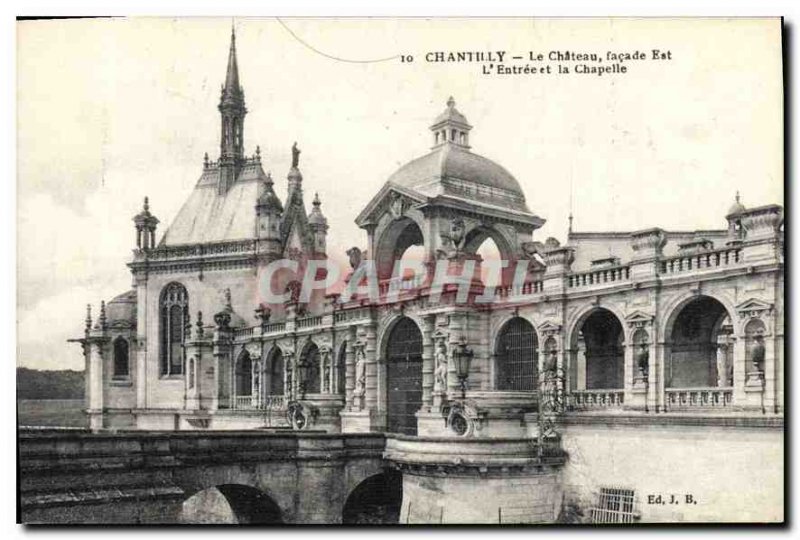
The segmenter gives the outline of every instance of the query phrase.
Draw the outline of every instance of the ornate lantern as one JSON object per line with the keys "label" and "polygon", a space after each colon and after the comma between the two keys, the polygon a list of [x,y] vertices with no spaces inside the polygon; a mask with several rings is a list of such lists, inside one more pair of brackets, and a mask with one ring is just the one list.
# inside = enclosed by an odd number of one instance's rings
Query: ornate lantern
{"label": "ornate lantern", "polygon": [[462,340],[454,349],[452,355],[456,374],[459,380],[462,392],[462,400],[465,400],[466,385],[469,374],[470,366],[473,355],[473,351],[467,347],[466,342]]}

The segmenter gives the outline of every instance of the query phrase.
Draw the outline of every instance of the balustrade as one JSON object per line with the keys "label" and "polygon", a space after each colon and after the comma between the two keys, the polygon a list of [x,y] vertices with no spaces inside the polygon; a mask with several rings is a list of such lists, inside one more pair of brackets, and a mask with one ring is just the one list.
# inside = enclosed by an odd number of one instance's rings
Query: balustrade
{"label": "balustrade", "polygon": [[607,284],[630,280],[630,266],[618,266],[577,273],[568,276],[568,287],[573,288]]}
{"label": "balustrade", "polygon": [[591,390],[573,390],[571,393],[571,401],[574,408],[579,409],[612,408],[622,407],[624,400],[624,391],[621,389],[593,389]]}
{"label": "balustrade", "polygon": [[693,409],[722,408],[731,407],[733,396],[733,389],[729,387],[705,387],[701,388],[671,389],[665,389],[667,409]]}
{"label": "balustrade", "polygon": [[715,250],[687,255],[674,256],[661,261],[660,264],[660,273],[668,275],[698,270],[728,266],[738,264],[741,259],[741,248],[724,248],[726,249]]}
{"label": "balustrade", "polygon": [[236,410],[285,410],[287,401],[286,396],[282,395],[269,395],[265,396],[259,401],[255,396],[236,396],[231,399],[231,409]]}

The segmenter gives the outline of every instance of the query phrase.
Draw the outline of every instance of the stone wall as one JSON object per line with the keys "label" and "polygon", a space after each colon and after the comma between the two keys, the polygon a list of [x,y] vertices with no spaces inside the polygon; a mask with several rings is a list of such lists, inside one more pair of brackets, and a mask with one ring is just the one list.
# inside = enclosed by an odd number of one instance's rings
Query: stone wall
{"label": "stone wall", "polygon": [[[782,420],[774,417],[727,419],[664,416],[657,419],[642,419],[638,423],[634,418],[604,416],[567,420],[563,434],[563,443],[569,457],[562,473],[566,505],[576,505],[588,520],[588,508],[596,504],[596,497],[602,487],[628,488],[634,490],[641,522],[781,522],[784,518],[784,441]],[[663,504],[648,504],[648,497],[662,495]],[[686,504],[687,494],[696,502]],[[677,504],[669,504],[673,494]]]}

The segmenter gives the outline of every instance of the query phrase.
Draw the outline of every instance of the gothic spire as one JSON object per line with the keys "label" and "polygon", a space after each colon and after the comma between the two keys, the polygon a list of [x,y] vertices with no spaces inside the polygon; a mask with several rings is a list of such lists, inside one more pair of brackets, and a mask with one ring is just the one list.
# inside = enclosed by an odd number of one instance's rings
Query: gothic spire
{"label": "gothic spire", "polygon": [[231,37],[226,75],[225,85],[223,89],[223,102],[226,98],[236,100],[243,99],[242,90],[239,82],[238,65],[236,51],[236,41],[234,29],[232,25],[231,32]]}

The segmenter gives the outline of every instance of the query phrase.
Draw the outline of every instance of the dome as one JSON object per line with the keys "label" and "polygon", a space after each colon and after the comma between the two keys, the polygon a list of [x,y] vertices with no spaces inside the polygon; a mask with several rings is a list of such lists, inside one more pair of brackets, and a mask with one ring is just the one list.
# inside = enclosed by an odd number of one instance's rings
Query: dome
{"label": "dome", "polygon": [[135,290],[131,290],[117,296],[106,304],[106,315],[108,323],[113,325],[114,322],[121,321],[135,323],[137,316],[136,310],[137,298]]}
{"label": "dome", "polygon": [[517,180],[502,166],[459,145],[453,144],[442,144],[429,153],[404,165],[389,178],[390,183],[409,188],[428,196],[445,195],[467,199],[480,203],[486,203],[522,211],[528,212],[523,191]]}
{"label": "dome", "polygon": [[734,204],[730,207],[728,211],[727,216],[738,214],[746,210],[746,208],[740,201],[740,196],[737,191]]}

